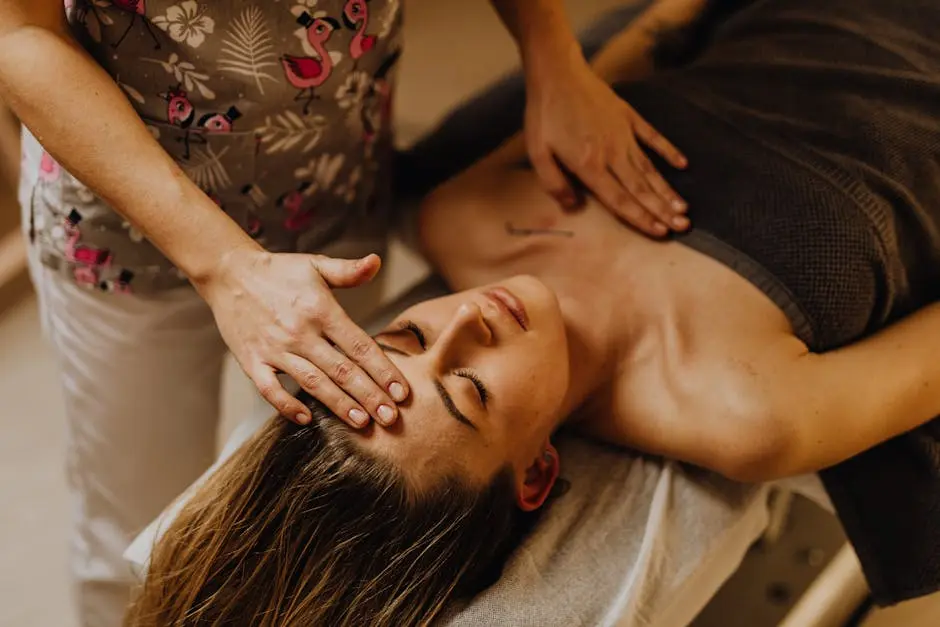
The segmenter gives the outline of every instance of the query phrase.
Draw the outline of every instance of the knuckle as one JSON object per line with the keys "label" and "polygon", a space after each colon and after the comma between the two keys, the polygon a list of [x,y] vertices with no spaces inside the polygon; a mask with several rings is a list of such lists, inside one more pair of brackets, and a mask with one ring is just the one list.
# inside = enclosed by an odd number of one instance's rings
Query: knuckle
{"label": "knuckle", "polygon": [[391,382],[395,377],[395,373],[391,370],[387,368],[381,368],[376,371],[374,380],[378,383],[383,385],[387,382]]}
{"label": "knuckle", "polygon": [[358,339],[353,341],[350,347],[350,356],[357,361],[366,358],[371,353],[372,347],[371,343],[363,339]]}
{"label": "knuckle", "polygon": [[373,390],[367,393],[362,400],[364,405],[371,408],[375,409],[380,405],[386,402],[386,400],[383,395],[373,389]]}
{"label": "knuckle", "polygon": [[311,371],[301,374],[301,380],[297,382],[305,389],[309,391],[310,390],[318,389],[323,383],[322,376],[319,372]]}
{"label": "knuckle", "polygon": [[284,326],[284,331],[287,341],[292,344],[296,343],[302,339],[306,330],[305,326],[298,321],[289,321]]}
{"label": "knuckle", "polygon": [[354,365],[348,361],[341,361],[334,367],[333,378],[337,383],[344,384],[348,382],[352,376],[355,370]]}
{"label": "knuckle", "polygon": [[325,298],[315,294],[310,294],[299,307],[301,313],[304,318],[308,320],[313,320],[322,321],[326,316],[329,310]]}
{"label": "knuckle", "polygon": [[278,396],[276,387],[272,384],[268,383],[258,384],[257,387],[259,392],[263,398],[272,403],[276,404],[277,396]]}

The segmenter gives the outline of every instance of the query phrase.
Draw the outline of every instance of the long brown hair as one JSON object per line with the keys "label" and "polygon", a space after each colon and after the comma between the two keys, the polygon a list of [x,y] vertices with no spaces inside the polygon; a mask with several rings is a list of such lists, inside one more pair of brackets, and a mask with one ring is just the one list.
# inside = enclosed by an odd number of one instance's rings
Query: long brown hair
{"label": "long brown hair", "polygon": [[473,593],[493,579],[510,550],[528,525],[515,505],[511,470],[503,469],[487,487],[472,486],[456,477],[448,477],[423,490],[416,489],[393,464],[366,454],[351,441],[349,429],[322,407],[312,402],[313,422],[303,428],[280,418],[273,419],[200,487],[154,548],[147,577],[126,618],[128,627],[248,626],[257,627],[313,626],[396,627],[430,624],[451,599]]}

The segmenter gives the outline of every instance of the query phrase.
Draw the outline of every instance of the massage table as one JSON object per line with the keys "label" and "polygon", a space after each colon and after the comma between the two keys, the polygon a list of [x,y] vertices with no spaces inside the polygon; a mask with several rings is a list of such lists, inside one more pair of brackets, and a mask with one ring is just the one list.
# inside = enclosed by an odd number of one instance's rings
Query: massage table
{"label": "massage table", "polygon": [[[450,626],[512,625],[516,627],[587,627],[610,626],[679,627],[689,624],[737,568],[751,544],[762,535],[769,525],[771,496],[779,490],[798,493],[832,510],[816,476],[801,477],[773,484],[750,485],[732,482],[708,472],[672,461],[625,452],[566,434],[556,440],[568,489],[550,504],[550,508],[532,533],[511,556],[500,580],[468,603],[450,608],[438,624]],[[189,494],[270,417],[270,410],[260,408],[232,432],[215,464],[135,539],[124,555],[139,578],[145,576],[151,547],[187,500]],[[442,283],[433,279],[425,280],[371,317],[363,326],[373,333],[409,304],[445,293]]]}

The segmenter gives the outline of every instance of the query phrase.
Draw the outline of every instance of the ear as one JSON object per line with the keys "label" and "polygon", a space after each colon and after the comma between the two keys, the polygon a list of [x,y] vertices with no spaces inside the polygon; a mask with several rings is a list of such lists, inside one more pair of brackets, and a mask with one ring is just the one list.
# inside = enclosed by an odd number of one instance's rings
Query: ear
{"label": "ear", "polygon": [[517,506],[524,511],[529,512],[539,509],[548,497],[559,475],[560,469],[560,464],[558,452],[550,442],[546,442],[543,452],[532,463],[527,469],[523,481],[517,489]]}

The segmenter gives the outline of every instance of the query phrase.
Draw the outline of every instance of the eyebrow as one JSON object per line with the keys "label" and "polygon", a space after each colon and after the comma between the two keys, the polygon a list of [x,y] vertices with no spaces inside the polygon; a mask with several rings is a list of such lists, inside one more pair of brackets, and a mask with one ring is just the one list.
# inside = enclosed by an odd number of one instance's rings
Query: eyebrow
{"label": "eyebrow", "polygon": [[[477,431],[479,430],[474,423],[464,414],[459,410],[450,394],[443,385],[440,380],[435,379],[434,384],[442,403],[449,414],[457,421]],[[386,352],[406,357],[410,356],[408,353],[387,345],[377,342],[378,346]]]}
{"label": "eyebrow", "polygon": [[440,380],[435,380],[434,383],[441,400],[449,414],[458,421],[468,426],[476,431],[478,430],[474,423],[467,418],[457,407],[449,393],[443,385]]}

